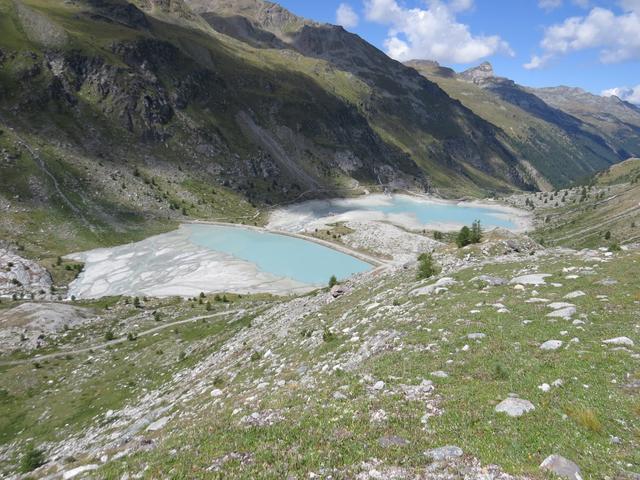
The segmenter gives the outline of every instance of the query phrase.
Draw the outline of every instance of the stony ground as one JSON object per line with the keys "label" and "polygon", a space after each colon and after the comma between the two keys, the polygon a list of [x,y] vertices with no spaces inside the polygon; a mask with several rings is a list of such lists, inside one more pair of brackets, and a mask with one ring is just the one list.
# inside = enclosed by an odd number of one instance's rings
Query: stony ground
{"label": "stony ground", "polygon": [[0,427],[2,475],[14,478],[29,443],[43,450],[45,462],[31,477],[160,478],[405,478],[468,479],[546,478],[549,469],[568,472],[568,478],[636,478],[640,471],[640,287],[637,281],[640,253],[636,247],[624,251],[545,249],[520,239],[489,239],[483,244],[461,250],[440,246],[435,255],[444,268],[440,277],[418,282],[412,265],[354,279],[337,298],[325,290],[293,299],[227,296],[227,303],[210,297],[188,301],[115,299],[74,305],[92,311],[94,322],[72,326],[39,351],[39,358],[20,350],[1,356]]}

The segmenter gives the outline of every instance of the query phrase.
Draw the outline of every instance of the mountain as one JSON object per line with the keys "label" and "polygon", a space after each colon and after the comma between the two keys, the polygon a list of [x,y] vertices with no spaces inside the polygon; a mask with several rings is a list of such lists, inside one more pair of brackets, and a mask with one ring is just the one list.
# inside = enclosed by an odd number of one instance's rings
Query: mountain
{"label": "mountain", "polygon": [[189,218],[259,221],[262,207],[303,198],[353,193],[354,187],[383,185],[431,190],[452,196],[534,188],[536,181],[502,139],[502,133],[449,96],[436,85],[341,28],[300,19],[274,4],[250,0],[227,2],[164,0],[80,0],[72,1],[0,0],[0,206],[4,213],[0,226],[0,239],[15,241],[33,255],[51,255],[70,250],[139,238]]}
{"label": "mountain", "polygon": [[[298,17],[278,5],[260,0],[51,0],[0,0],[0,185],[0,241],[16,243],[30,255],[45,256],[144,237],[188,219],[262,222],[268,206],[308,198],[351,194],[374,188],[403,188],[424,190],[450,197],[480,196],[564,185],[621,160],[611,143],[586,123],[547,104],[537,96],[512,84],[494,88],[504,97],[518,95],[512,102],[529,102],[530,108],[510,106],[498,121],[447,87],[446,82],[459,82],[453,71],[439,67],[433,82],[410,67],[393,60],[361,38],[337,26],[322,24]],[[468,74],[487,84],[494,82],[490,65]],[[488,104],[495,104],[496,93],[468,81],[465,88],[486,92]]]}
{"label": "mountain", "polygon": [[579,88],[563,87],[546,88],[530,89],[530,91],[551,106],[567,113],[592,126],[606,136],[612,144],[616,146],[623,157],[628,157],[632,153],[636,155],[640,152],[640,107],[622,100],[615,96],[607,97],[592,94]]}
{"label": "mountain", "polygon": [[558,187],[589,176],[640,151],[640,109],[619,99],[599,97],[580,90],[563,87],[543,89],[535,89],[521,86],[509,79],[497,76],[489,62],[457,74],[432,62],[413,61],[406,63],[436,83],[451,96],[457,99],[477,114],[500,129],[509,137],[508,141],[518,153],[534,166],[550,186]]}

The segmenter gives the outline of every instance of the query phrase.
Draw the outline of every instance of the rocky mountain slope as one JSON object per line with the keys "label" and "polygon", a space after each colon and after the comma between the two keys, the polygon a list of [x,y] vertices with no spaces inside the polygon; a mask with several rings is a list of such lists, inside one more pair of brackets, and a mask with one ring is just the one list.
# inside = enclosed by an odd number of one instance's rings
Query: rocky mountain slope
{"label": "rocky mountain slope", "polygon": [[78,0],[74,1],[0,0],[0,178],[1,238],[19,242],[30,254],[45,255],[145,236],[188,217],[260,222],[258,208],[305,197],[355,193],[362,186],[387,186],[426,189],[454,196],[532,188],[538,181],[531,171],[503,141],[500,131],[449,97],[440,88],[343,29],[300,19],[272,4],[257,2]]}
{"label": "rocky mountain slope", "polygon": [[628,158],[640,152],[640,109],[619,99],[596,96],[582,90],[563,87],[543,89],[535,89],[521,86],[509,79],[497,76],[488,62],[459,74],[434,62],[422,61],[412,61],[407,64],[438,84],[451,96],[459,100],[478,115],[501,129],[524,158],[533,165],[553,186],[560,186],[582,178],[590,177],[594,171],[605,169],[608,165]]}
{"label": "rocky mountain slope", "polygon": [[475,113],[436,85],[344,29],[299,18],[275,4],[258,0],[227,1],[199,0],[78,0],[74,1],[0,0],[0,208],[0,238],[17,243],[31,255],[44,256],[142,237],[169,228],[186,217],[260,222],[265,207],[306,197],[353,194],[365,188],[416,188],[451,196],[478,195],[565,184],[621,159],[611,145],[573,118],[539,101],[539,108],[560,119],[553,128],[527,112],[497,120],[481,111]]}
{"label": "rocky mountain slope", "polygon": [[479,244],[461,249],[440,243],[432,245],[434,257],[443,270],[439,277],[417,281],[415,264],[354,278],[334,294],[324,289],[295,299],[229,295],[224,303],[211,295],[199,300],[107,298],[100,301],[46,304],[7,302],[0,303],[0,373],[0,474],[5,478],[309,478],[491,480],[556,478],[549,472],[581,474],[563,478],[610,478],[634,480],[640,470],[638,435],[640,311],[636,279],[640,256],[637,244],[622,251],[547,249],[517,235],[492,232]]}

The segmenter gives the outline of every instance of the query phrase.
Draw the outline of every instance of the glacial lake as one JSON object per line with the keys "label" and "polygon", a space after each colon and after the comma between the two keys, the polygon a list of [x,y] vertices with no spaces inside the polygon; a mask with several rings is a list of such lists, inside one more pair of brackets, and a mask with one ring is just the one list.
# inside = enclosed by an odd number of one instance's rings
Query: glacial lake
{"label": "glacial lake", "polygon": [[197,296],[200,292],[263,293],[279,294],[304,293],[327,284],[332,275],[344,280],[355,274],[371,270],[374,266],[352,256],[307,240],[249,228],[198,224],[185,224],[175,231],[152,237],[139,242],[69,255],[69,257],[84,263],[84,270],[70,286],[69,294],[79,298],[99,298],[107,296],[149,296],[158,297],[181,296],[186,297]]}
{"label": "glacial lake", "polygon": [[388,195],[377,194],[349,199],[314,200],[279,209],[272,216],[269,227],[287,231],[300,231],[316,225],[342,221],[384,221],[412,229],[432,228],[447,231],[458,229],[464,225],[471,225],[473,221],[479,220],[484,228],[500,227],[515,231],[525,229],[527,223],[527,213],[512,208],[487,202],[454,202],[404,195]]}
{"label": "glacial lake", "polygon": [[352,275],[370,270],[373,266],[354,257],[325,246],[298,238],[256,230],[232,227],[208,225],[189,225],[190,239],[193,244],[215,251],[227,253],[235,257],[255,264],[260,270],[279,277],[287,278],[310,285],[325,285],[333,274],[339,279],[346,279]]}

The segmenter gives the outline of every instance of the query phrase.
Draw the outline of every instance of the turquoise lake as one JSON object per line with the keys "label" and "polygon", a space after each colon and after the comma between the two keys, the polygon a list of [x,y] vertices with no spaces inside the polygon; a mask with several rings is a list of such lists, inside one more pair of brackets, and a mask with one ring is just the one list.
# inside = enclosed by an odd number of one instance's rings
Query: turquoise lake
{"label": "turquoise lake", "polygon": [[188,225],[190,242],[195,245],[231,255],[239,259],[253,263],[262,271],[281,277],[285,277],[304,283],[314,285],[326,285],[333,274],[339,279],[345,279],[355,274],[371,270],[373,266],[351,256],[313,242],[287,236],[241,228],[210,225]]}
{"label": "turquoise lake", "polygon": [[408,197],[394,195],[375,202],[368,203],[367,199],[333,200],[322,202],[309,202],[303,205],[308,208],[308,212],[316,219],[330,215],[339,215],[356,211],[379,212],[388,215],[408,215],[414,217],[421,225],[438,224],[450,224],[471,225],[473,221],[480,220],[482,225],[489,227],[501,227],[509,229],[516,228],[516,224],[496,209],[476,206],[471,204],[465,205],[426,202],[420,199],[413,199]]}

